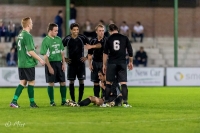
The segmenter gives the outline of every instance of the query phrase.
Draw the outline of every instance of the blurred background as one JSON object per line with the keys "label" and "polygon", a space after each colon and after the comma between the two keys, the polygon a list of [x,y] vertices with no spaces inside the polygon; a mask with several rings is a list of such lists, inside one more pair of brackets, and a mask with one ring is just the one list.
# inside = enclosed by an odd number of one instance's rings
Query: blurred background
{"label": "blurred background", "polygon": [[[142,56],[139,52],[142,46],[144,51],[146,52],[146,56],[142,57],[146,59],[146,62],[139,63],[134,61],[135,66],[142,67],[170,67],[174,66],[174,0],[125,0],[121,1],[111,0],[100,0],[96,1],[92,0],[73,0],[69,1],[74,5],[70,8],[71,18],[81,25],[80,32],[90,38],[95,37],[95,33],[94,29],[96,25],[100,23],[104,25],[106,30],[108,25],[113,22],[119,26],[120,33],[128,36],[131,42],[135,55],[135,60],[137,60],[138,56]],[[35,45],[38,46],[37,52],[39,51],[42,40],[46,33],[48,23],[55,22],[55,18],[60,10],[62,11],[61,17],[63,21],[61,25],[62,33],[62,37],[66,37],[66,21],[67,17],[66,10],[66,0],[47,0],[43,1],[39,0],[0,0],[0,63],[0,67],[8,66],[8,53],[15,50],[10,49],[12,48],[16,49],[16,44],[15,39],[21,29],[20,23],[21,19],[28,16],[32,18],[34,24],[31,33],[34,37]],[[178,17],[178,67],[196,67],[200,65],[200,52],[199,47],[200,37],[200,0],[179,0]],[[106,32],[104,32],[106,36],[110,35]],[[86,50],[84,54],[88,54]],[[76,12],[74,15],[74,9]],[[139,55],[136,55],[138,51]]]}

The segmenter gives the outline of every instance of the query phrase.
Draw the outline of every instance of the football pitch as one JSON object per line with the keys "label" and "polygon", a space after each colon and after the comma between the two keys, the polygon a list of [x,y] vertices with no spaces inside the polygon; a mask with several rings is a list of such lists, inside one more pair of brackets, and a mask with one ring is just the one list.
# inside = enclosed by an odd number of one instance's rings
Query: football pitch
{"label": "football pitch", "polygon": [[[85,107],[72,107],[60,106],[60,96],[59,89],[55,87],[55,101],[57,106],[53,107],[49,106],[49,102],[46,88],[35,88],[35,100],[40,108],[30,108],[27,91],[25,88],[18,102],[21,108],[17,109],[8,107],[12,99],[15,89],[13,88],[4,88],[0,89],[0,133],[41,133],[113,133],[200,133],[200,87],[129,87],[129,103],[133,106],[132,108],[112,107],[102,108],[92,105]],[[93,90],[90,86],[85,88],[84,98],[93,94]],[[78,90],[76,86],[76,100],[78,97]],[[70,99],[69,90],[67,92],[67,98]]]}

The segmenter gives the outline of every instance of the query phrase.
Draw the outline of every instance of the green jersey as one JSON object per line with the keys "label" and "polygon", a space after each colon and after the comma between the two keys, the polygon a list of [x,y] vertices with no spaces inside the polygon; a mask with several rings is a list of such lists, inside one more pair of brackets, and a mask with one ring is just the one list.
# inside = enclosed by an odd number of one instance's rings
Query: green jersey
{"label": "green jersey", "polygon": [[18,57],[18,67],[21,68],[28,68],[35,67],[37,64],[37,60],[32,57],[29,53],[29,51],[35,51],[35,48],[32,35],[28,32],[24,30],[18,35],[17,43]]}
{"label": "green jersey", "polygon": [[43,41],[42,44],[40,51],[40,54],[43,55],[47,55],[50,62],[51,61],[62,61],[62,57],[61,53],[64,49],[63,42],[62,44],[62,40],[61,38],[57,36],[53,38],[49,36],[46,36]]}

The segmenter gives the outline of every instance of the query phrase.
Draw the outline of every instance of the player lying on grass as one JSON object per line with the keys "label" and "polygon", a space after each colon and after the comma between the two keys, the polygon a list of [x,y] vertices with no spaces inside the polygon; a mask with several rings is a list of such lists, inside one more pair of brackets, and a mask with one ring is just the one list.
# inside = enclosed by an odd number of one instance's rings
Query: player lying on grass
{"label": "player lying on grass", "polygon": [[[99,70],[98,75],[98,76],[101,82],[100,87],[101,85],[102,90],[102,94],[101,98],[99,98],[95,96],[90,96],[87,98],[81,101],[77,104],[74,102],[70,100],[67,100],[67,103],[71,106],[87,106],[91,103],[93,103],[97,105],[97,106],[101,106],[104,102],[105,92],[105,81],[106,77],[101,70],[100,72]],[[122,96],[120,91],[118,82],[117,81],[112,84],[112,88],[110,93],[109,102],[106,106],[110,107],[113,106],[121,106]]]}

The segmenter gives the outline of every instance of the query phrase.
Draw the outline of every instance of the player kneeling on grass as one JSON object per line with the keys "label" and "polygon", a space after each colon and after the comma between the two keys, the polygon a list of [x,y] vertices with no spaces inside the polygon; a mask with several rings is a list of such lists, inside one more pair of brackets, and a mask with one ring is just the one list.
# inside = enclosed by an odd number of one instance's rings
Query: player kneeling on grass
{"label": "player kneeling on grass", "polygon": [[[97,106],[101,106],[104,102],[105,92],[105,81],[106,77],[101,70],[100,72],[99,70],[98,75],[101,82],[100,87],[101,85],[102,90],[102,94],[101,98],[99,98],[95,96],[90,96],[87,98],[83,100],[77,104],[74,102],[70,100],[67,100],[68,105],[73,106],[86,106],[90,104],[91,103],[93,103],[97,105]],[[121,105],[122,97],[121,93],[119,89],[119,85],[117,81],[112,84],[112,88],[110,93],[109,102],[107,105],[108,107],[115,106],[119,106]]]}

